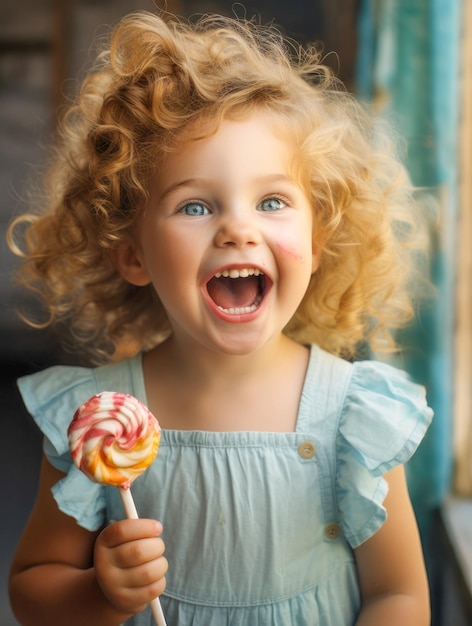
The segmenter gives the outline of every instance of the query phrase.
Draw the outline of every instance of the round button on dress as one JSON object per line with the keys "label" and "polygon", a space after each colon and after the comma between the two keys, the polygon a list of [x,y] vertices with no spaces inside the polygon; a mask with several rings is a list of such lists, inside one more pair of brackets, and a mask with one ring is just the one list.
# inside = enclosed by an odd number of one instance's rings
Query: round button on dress
{"label": "round button on dress", "polygon": [[298,448],[298,452],[301,457],[305,459],[310,459],[314,456],[315,452],[315,446],[312,442],[308,441],[305,441],[300,444]]}
{"label": "round button on dress", "polygon": [[339,536],[340,532],[340,528],[338,524],[334,523],[331,523],[326,525],[324,530],[326,538],[333,540],[337,538]]}

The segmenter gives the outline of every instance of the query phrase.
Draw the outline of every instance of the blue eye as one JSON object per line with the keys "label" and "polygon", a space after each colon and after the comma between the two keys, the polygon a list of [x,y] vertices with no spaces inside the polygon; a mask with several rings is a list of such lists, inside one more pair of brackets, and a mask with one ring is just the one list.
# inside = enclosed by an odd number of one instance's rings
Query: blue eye
{"label": "blue eye", "polygon": [[184,213],[185,215],[197,217],[208,215],[210,212],[208,208],[199,202],[190,202],[179,209],[179,213]]}
{"label": "blue eye", "polygon": [[287,205],[280,197],[274,196],[276,197],[270,197],[262,201],[259,206],[259,210],[268,212],[273,211],[277,211],[281,209]]}

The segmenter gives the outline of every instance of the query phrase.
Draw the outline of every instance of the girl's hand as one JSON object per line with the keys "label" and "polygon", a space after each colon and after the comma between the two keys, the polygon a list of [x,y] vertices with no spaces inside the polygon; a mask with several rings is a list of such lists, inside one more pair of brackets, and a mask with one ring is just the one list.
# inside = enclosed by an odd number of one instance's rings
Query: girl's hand
{"label": "girl's hand", "polygon": [[124,613],[134,614],[142,611],[151,600],[163,593],[166,584],[165,576],[168,566],[167,561],[163,555],[166,546],[160,536],[163,526],[158,522],[148,519],[132,519],[113,523],[103,530],[98,537],[94,549],[94,561],[97,579],[103,593],[114,607]]}

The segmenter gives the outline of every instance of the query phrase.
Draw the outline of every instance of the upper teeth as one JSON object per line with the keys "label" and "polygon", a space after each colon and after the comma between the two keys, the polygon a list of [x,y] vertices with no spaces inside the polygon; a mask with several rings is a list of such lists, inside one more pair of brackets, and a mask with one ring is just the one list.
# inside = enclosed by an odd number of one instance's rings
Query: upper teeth
{"label": "upper teeth", "polygon": [[255,275],[256,276],[263,275],[263,272],[256,268],[245,268],[240,270],[236,269],[227,269],[216,273],[215,276],[217,278],[225,277],[236,278],[245,278],[249,276]]}

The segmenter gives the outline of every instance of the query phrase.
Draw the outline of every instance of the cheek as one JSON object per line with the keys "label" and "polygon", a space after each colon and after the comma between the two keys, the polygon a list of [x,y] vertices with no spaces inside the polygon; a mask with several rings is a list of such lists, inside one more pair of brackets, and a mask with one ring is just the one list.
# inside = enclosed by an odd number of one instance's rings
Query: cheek
{"label": "cheek", "polygon": [[304,255],[300,252],[299,248],[292,247],[289,242],[282,241],[278,240],[276,243],[278,249],[286,255],[295,260],[302,262],[304,259]]}
{"label": "cheek", "polygon": [[284,237],[275,239],[275,245],[289,263],[293,263],[299,266],[303,276],[304,272],[302,268],[306,268],[307,274],[311,276],[317,269],[319,264],[319,246],[309,238],[304,237],[292,238],[286,236]]}
{"label": "cheek", "polygon": [[279,236],[275,238],[275,244],[278,250],[283,254],[287,261],[295,262],[302,264],[312,263],[313,247],[311,231],[311,225],[307,224],[295,231],[291,231],[288,229],[282,234],[278,233]]}

